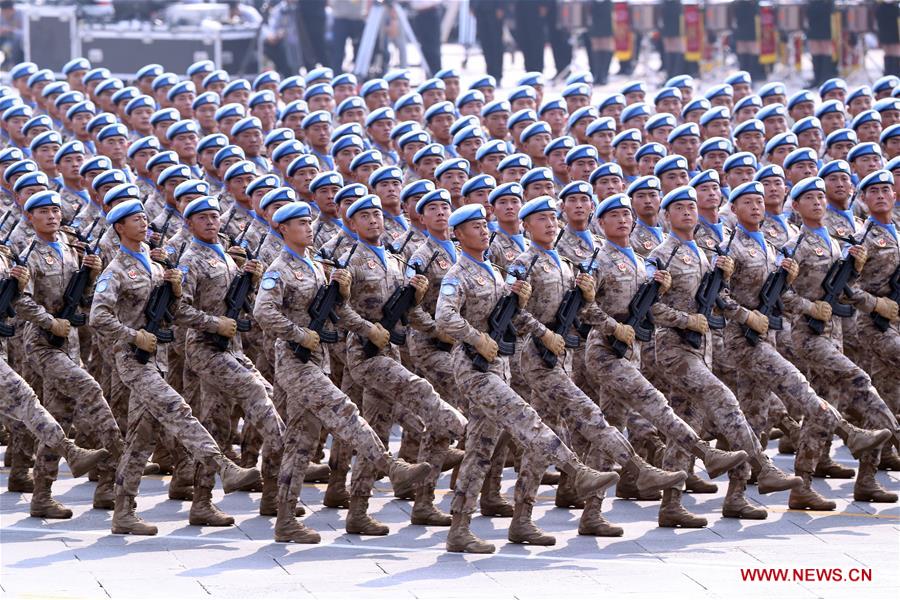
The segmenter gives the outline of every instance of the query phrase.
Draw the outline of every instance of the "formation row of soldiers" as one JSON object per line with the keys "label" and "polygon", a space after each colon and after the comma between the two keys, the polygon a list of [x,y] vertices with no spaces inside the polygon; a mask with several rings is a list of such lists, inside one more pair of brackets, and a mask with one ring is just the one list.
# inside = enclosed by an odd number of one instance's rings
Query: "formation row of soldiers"
{"label": "formation row of soldiers", "polygon": [[[607,488],[621,498],[660,501],[658,523],[664,527],[705,527],[707,520],[682,506],[683,492],[710,493],[718,488],[694,473],[698,458],[711,478],[729,474],[723,517],[764,520],[768,513],[745,497],[748,482],[762,493],[790,490],[791,509],[832,511],[836,504],[813,489],[813,477],[855,477],[854,499],[867,502],[897,502],[876,478],[877,468],[899,469],[898,203],[900,180],[900,78],[888,77],[850,91],[841,79],[789,95],[779,82],[756,89],[744,71],[700,95],[692,78],[677,76],[651,98],[641,81],[597,100],[585,76],[574,74],[558,99],[545,98],[540,74],[530,73],[502,100],[489,76],[461,91],[459,73],[447,68],[413,90],[403,69],[366,82],[324,68],[284,80],[265,72],[250,83],[200,61],[181,78],[157,65],[143,67],[129,86],[81,58],[64,65],[65,82],[31,63],[16,65],[0,100],[3,182],[1,332],[8,353],[0,363],[4,419],[9,431],[10,491],[31,492],[31,515],[67,519],[73,512],[51,496],[61,455],[77,477],[89,471],[97,482],[92,506],[112,511],[112,533],[156,534],[135,512],[144,473],[170,472],[169,498],[191,501],[191,525],[228,526],[235,521],[211,501],[217,471],[226,491],[261,491],[259,514],[275,517],[275,541],[316,543],[321,537],[298,520],[301,483],[327,480],[324,506],[348,509],[346,531],[366,536],[389,533],[367,507],[376,479],[388,476],[396,496],[413,500],[412,524],[449,527],[448,551],[494,552],[468,528],[472,514],[511,518],[508,537],[513,543],[554,544],[530,517],[541,483],[557,483],[556,506],[581,509],[580,535],[622,536],[601,512]],[[764,448],[778,434],[782,450],[796,452],[795,476],[776,468]],[[451,514],[435,506],[435,486],[441,471],[453,469]],[[835,434],[859,462],[858,474],[830,459]],[[508,461],[519,473],[512,504],[499,491]],[[404,431],[398,459],[385,449],[394,424]],[[321,464],[326,436],[332,436],[328,465]]]}

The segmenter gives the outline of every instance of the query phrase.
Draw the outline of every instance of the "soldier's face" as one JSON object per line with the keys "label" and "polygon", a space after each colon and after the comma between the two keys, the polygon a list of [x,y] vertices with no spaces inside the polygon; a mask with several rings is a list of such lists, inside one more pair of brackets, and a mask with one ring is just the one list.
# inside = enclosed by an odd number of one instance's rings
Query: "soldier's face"
{"label": "soldier's face", "polygon": [[399,207],[402,184],[399,180],[392,179],[377,183],[375,186],[375,192],[381,199],[383,205],[393,208]]}
{"label": "soldier's face", "polygon": [[313,244],[313,231],[311,218],[307,217],[301,217],[288,220],[277,227],[287,243],[305,248]]}
{"label": "soldier's face", "polygon": [[314,200],[321,210],[324,213],[332,217],[336,215],[337,207],[334,201],[336,195],[339,187],[335,185],[325,185],[317,189],[314,194]]}
{"label": "soldier's face", "polygon": [[548,246],[552,244],[558,232],[558,228],[557,219],[555,211],[542,211],[528,216],[524,220],[524,226],[529,235],[534,242],[543,246]]}
{"label": "soldier's face", "polygon": [[460,224],[453,231],[463,248],[482,253],[487,250],[489,246],[490,232],[488,228],[486,219],[479,219]]}
{"label": "soldier's face", "polygon": [[516,223],[516,227],[515,231],[518,231],[518,213],[522,206],[522,201],[518,196],[512,195],[506,195],[496,199],[493,206],[493,211],[499,221],[503,223]]}
{"label": "soldier's face", "polygon": [[815,190],[802,194],[793,205],[803,219],[815,222],[820,222],[825,213],[826,207],[826,197],[824,192]]}
{"label": "soldier's face", "polygon": [[593,208],[593,203],[590,196],[586,194],[576,193],[567,195],[563,203],[563,210],[569,223],[585,223],[590,215]]}
{"label": "soldier's face", "polygon": [[193,215],[187,219],[189,229],[192,234],[203,242],[210,243],[214,243],[217,238],[220,225],[220,215],[218,211],[212,210],[207,210]]}
{"label": "soldier's face", "polygon": [[538,181],[530,184],[525,187],[524,193],[526,201],[545,195],[554,196],[554,189],[552,181],[545,181]]}
{"label": "soldier's face", "polygon": [[763,196],[756,194],[744,194],[732,204],[732,209],[741,224],[752,229],[757,229],[759,223],[763,222],[765,207]]}
{"label": "soldier's face", "polygon": [[146,213],[141,212],[128,216],[116,223],[114,227],[116,232],[122,240],[129,241],[133,243],[143,242],[146,238],[148,227],[148,222]]}
{"label": "soldier's face", "polygon": [[895,190],[889,183],[879,184],[870,185],[863,194],[863,199],[871,214],[876,215],[890,215],[892,211],[895,201]]}
{"label": "soldier's face", "polygon": [[722,198],[719,184],[712,182],[708,182],[696,187],[695,190],[697,194],[698,202],[698,207],[703,210],[717,210],[721,204]]}
{"label": "soldier's face", "polygon": [[683,169],[674,169],[664,172],[660,178],[661,186],[664,194],[669,192],[678,187],[687,185],[689,182],[689,177],[687,171]]}
{"label": "soldier's face", "polygon": [[672,229],[677,232],[693,232],[698,220],[696,203],[692,201],[679,201],[673,203],[668,206],[667,213]]}
{"label": "soldier's face", "polygon": [[429,202],[424,208],[422,220],[429,232],[447,232],[448,220],[451,210],[451,206],[447,203],[440,200],[435,202]]}
{"label": "soldier's face", "polygon": [[26,213],[36,233],[43,235],[52,235],[59,231],[62,217],[60,206],[45,206],[37,208],[32,211]]}
{"label": "soldier's face", "polygon": [[842,173],[834,173],[824,178],[826,186],[826,195],[829,200],[841,203],[849,199],[853,191],[851,180],[849,174]]}
{"label": "soldier's face", "polygon": [[608,211],[601,216],[599,222],[604,234],[607,238],[620,240],[628,238],[632,229],[634,221],[634,217],[632,211],[627,208],[619,208]]}
{"label": "soldier's face", "polygon": [[59,162],[58,167],[62,176],[67,180],[80,180],[79,170],[84,161],[84,155],[79,153],[65,155]]}
{"label": "soldier's face", "polygon": [[659,210],[660,204],[660,196],[657,190],[644,190],[636,191],[632,197],[633,209],[637,215],[646,221],[654,219]]}
{"label": "soldier's face", "polygon": [[765,204],[768,210],[780,208],[784,202],[786,191],[785,181],[780,177],[768,177],[761,180],[762,185],[763,183]]}
{"label": "soldier's face", "polygon": [[370,244],[374,244],[378,242],[384,232],[384,228],[383,215],[381,209],[372,208],[358,211],[351,217],[350,222],[352,230],[356,232],[363,241]]}

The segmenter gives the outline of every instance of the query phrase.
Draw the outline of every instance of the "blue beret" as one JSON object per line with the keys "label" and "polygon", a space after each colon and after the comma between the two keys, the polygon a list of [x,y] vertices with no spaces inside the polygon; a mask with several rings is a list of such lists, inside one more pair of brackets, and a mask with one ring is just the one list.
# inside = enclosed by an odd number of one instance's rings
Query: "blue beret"
{"label": "blue beret", "polygon": [[48,69],[42,69],[37,71],[30,76],[27,81],[27,86],[32,87],[38,83],[45,82],[50,82],[54,81],[54,75],[52,71]]}
{"label": "blue beret", "polygon": [[38,70],[38,66],[32,62],[23,62],[17,64],[10,69],[9,74],[11,82],[24,77],[29,77]]}
{"label": "blue beret", "polygon": [[629,185],[626,191],[627,196],[631,197],[633,195],[637,192],[642,190],[661,191],[661,184],[659,179],[654,176],[640,176]]}
{"label": "blue beret", "polygon": [[763,108],[762,99],[758,95],[754,94],[749,95],[744,97],[737,101],[734,106],[734,111],[735,113],[745,108],[751,107],[755,107],[759,109]]}
{"label": "blue beret", "polygon": [[656,156],[665,157],[668,153],[666,149],[662,144],[655,142],[650,142],[643,145],[639,148],[634,157],[636,161],[640,161],[642,157],[651,156]]}
{"label": "blue beret", "polygon": [[799,120],[795,123],[791,129],[794,133],[798,135],[803,132],[812,129],[822,129],[820,120],[814,116],[810,116]]}
{"label": "blue beret", "polygon": [[256,178],[248,184],[245,192],[249,197],[258,190],[267,189],[273,189],[279,187],[280,181],[277,175],[271,174],[265,174]]}
{"label": "blue beret", "polygon": [[164,66],[154,63],[143,66],[137,70],[135,77],[136,81],[145,77],[156,77],[164,72]]}
{"label": "blue beret", "polygon": [[567,153],[565,157],[566,166],[569,166],[579,159],[594,159],[595,161],[599,161],[599,156],[595,147],[587,144],[582,144],[571,148]]}
{"label": "blue beret", "polygon": [[530,170],[521,178],[520,182],[523,187],[524,188],[533,183],[545,181],[553,182],[553,177],[551,169],[547,167],[537,167]]}
{"label": "blue beret", "polygon": [[544,81],[543,74],[538,71],[531,71],[526,73],[518,80],[517,85],[522,86],[540,86],[544,85]]}
{"label": "blue beret", "polygon": [[844,114],[844,106],[838,99],[831,99],[822,103],[815,111],[815,117],[820,118],[826,114],[833,113],[837,113]]}
{"label": "blue beret", "polygon": [[71,154],[78,154],[85,155],[85,148],[83,143],[79,140],[75,139],[61,145],[60,149],[56,153],[54,157],[54,163],[58,164],[61,160],[64,157]]}
{"label": "blue beret", "polygon": [[351,122],[340,125],[332,130],[331,139],[333,143],[338,141],[343,137],[354,135],[360,138],[360,147],[364,146],[362,139],[365,135],[363,131],[363,127],[357,122]]}
{"label": "blue beret", "polygon": [[764,121],[769,118],[780,116],[786,118],[788,117],[786,108],[780,103],[773,103],[775,104],[770,104],[763,107],[759,110],[756,116],[760,121]]}
{"label": "blue beret", "polygon": [[456,101],[456,107],[460,108],[469,103],[476,102],[484,103],[485,99],[484,95],[479,89],[469,89],[458,97]]}
{"label": "blue beret", "polygon": [[[222,163],[222,162],[228,158],[237,157],[243,160],[246,158],[244,151],[238,146],[229,144],[219,149],[213,156],[213,165],[217,170]],[[159,153],[152,160],[164,153]],[[148,163],[148,171],[150,168],[149,161]],[[176,154],[175,160],[177,160],[177,156]]]}
{"label": "blue beret", "polygon": [[549,124],[543,121],[538,121],[529,125],[524,129],[522,131],[520,135],[520,142],[524,144],[524,142],[535,135],[545,133],[543,134],[551,135],[551,130]]}
{"label": "blue beret", "polygon": [[424,103],[421,95],[416,92],[410,92],[400,97],[393,105],[394,110],[397,111],[405,107],[417,105],[423,105]]}
{"label": "blue beret", "polygon": [[311,168],[319,170],[319,163],[316,157],[311,154],[301,154],[292,160],[289,164],[285,172],[286,177],[291,177],[295,175],[298,170],[305,168]]}
{"label": "blue beret", "polygon": [[378,120],[391,120],[396,121],[396,116],[393,110],[389,107],[382,107],[371,112],[365,119],[365,126],[369,127]]}
{"label": "blue beret", "polygon": [[576,194],[583,194],[593,198],[593,194],[591,186],[589,183],[581,180],[577,180],[569,183],[560,190],[559,197],[561,200],[565,200],[568,196]]}
{"label": "blue beret", "polygon": [[402,182],[403,180],[403,173],[399,166],[389,165],[378,168],[369,177],[368,183],[370,187],[374,188],[377,184],[392,180]]}
{"label": "blue beret", "polygon": [[754,177],[754,180],[759,181],[771,177],[779,177],[782,179],[786,179],[783,168],[776,164],[768,164],[759,169]]}
{"label": "blue beret", "polygon": [[506,141],[502,140],[490,140],[479,147],[476,153],[476,159],[480,161],[490,154],[508,154],[508,150],[509,148]]}
{"label": "blue beret", "polygon": [[860,143],[854,146],[849,152],[847,156],[848,162],[852,162],[858,158],[868,155],[875,155],[882,156],[882,152],[880,146],[873,142],[868,142],[864,143]]}
{"label": "blue beret", "polygon": [[740,84],[744,84],[751,85],[752,81],[750,74],[746,71],[741,70],[725,78],[725,83],[732,85]]}
{"label": "blue beret", "polygon": [[282,206],[274,212],[272,219],[275,224],[280,224],[295,218],[312,218],[312,212],[309,204],[302,201],[295,201]]}
{"label": "blue beret", "polygon": [[434,77],[426,80],[417,87],[416,91],[421,94],[427,91],[436,90],[442,90],[442,91],[446,89],[446,83],[442,79]]}
{"label": "blue beret", "polygon": [[696,192],[693,187],[687,186],[682,186],[673,190],[664,196],[661,203],[661,208],[667,210],[670,205],[676,202],[685,201],[690,201],[696,203],[697,199]]}
{"label": "blue beret", "polygon": [[125,218],[132,215],[145,212],[142,202],[137,199],[125,201],[115,206],[107,213],[106,218],[107,223],[113,225]]}
{"label": "blue beret", "polygon": [[97,140],[100,141],[113,137],[128,137],[128,130],[126,126],[120,123],[113,123],[105,126],[97,133]]}
{"label": "blue beret", "polygon": [[449,191],[443,188],[437,188],[427,192],[420,198],[416,204],[415,209],[418,214],[424,214],[425,208],[427,205],[433,202],[443,202],[451,206],[451,199]]}
{"label": "blue beret", "polygon": [[620,179],[624,179],[623,171],[617,163],[608,162],[600,165],[589,175],[589,182],[593,185],[600,178],[612,176],[619,177]]}
{"label": "blue beret", "polygon": [[599,117],[589,124],[585,131],[585,135],[589,137],[597,133],[607,131],[612,132],[614,135],[616,131],[616,123],[614,117]]}
{"label": "blue beret", "polygon": [[583,82],[578,82],[569,84],[563,89],[561,94],[563,98],[566,98],[576,96],[585,96],[590,97],[592,92],[591,85]]}
{"label": "blue beret", "polygon": [[141,94],[139,89],[133,86],[126,86],[113,93],[110,99],[117,106],[124,101],[126,104]]}
{"label": "blue beret", "polygon": [[460,78],[460,74],[458,70],[454,68],[445,68],[438,71],[434,74],[435,78],[443,79],[454,78]]}
{"label": "blue beret", "polygon": [[53,125],[52,121],[48,115],[44,114],[40,114],[32,117],[22,126],[22,134],[27,135],[34,127],[44,127],[48,129],[52,129]]}
{"label": "blue beret", "polygon": [[33,116],[33,112],[31,108],[23,104],[15,104],[5,110],[2,114],[2,121],[8,121],[13,118],[22,117],[30,118]]}
{"label": "blue beret", "polygon": [[395,141],[408,133],[415,131],[423,131],[420,124],[414,121],[405,121],[395,124],[391,131],[390,138]]}
{"label": "blue beret", "polygon": [[846,91],[848,89],[846,83],[843,79],[837,78],[831,78],[824,82],[819,88],[819,95],[823,97],[827,93],[834,90],[842,90]]}
{"label": "blue beret", "polygon": [[335,203],[339,204],[348,199],[356,199],[360,198],[368,193],[366,186],[359,183],[351,183],[341,188],[337,193],[334,199]]}
{"label": "blue beret", "polygon": [[680,89],[675,87],[663,87],[654,95],[653,103],[656,104],[662,100],[669,98],[675,98],[681,101],[682,97]]}
{"label": "blue beret", "polygon": [[522,109],[510,115],[510,116],[507,120],[507,127],[511,129],[518,124],[525,121],[537,121],[537,115],[535,111],[531,109]]}
{"label": "blue beret", "polygon": [[498,186],[491,191],[488,197],[488,201],[493,206],[499,198],[510,195],[517,197],[521,201],[523,197],[523,186],[517,182],[508,182]]}
{"label": "blue beret", "polygon": [[598,111],[602,112],[605,109],[611,106],[620,105],[625,105],[626,103],[625,97],[619,93],[615,93],[604,96],[597,106]]}
{"label": "blue beret", "polygon": [[196,94],[196,87],[192,80],[185,80],[174,85],[168,90],[167,97],[169,101],[173,101],[178,94],[188,93]]}
{"label": "blue beret", "polygon": [[896,137],[900,137],[900,123],[897,123],[884,129],[880,135],[879,140],[881,144],[885,144],[889,139]]}
{"label": "blue beret", "polygon": [[15,146],[11,146],[4,149],[0,150],[0,163],[5,163],[10,162],[19,161],[24,159],[24,154],[21,149]]}
{"label": "blue beret", "polygon": [[125,114],[130,116],[132,112],[140,108],[149,108],[154,111],[156,111],[156,102],[152,97],[145,95],[138,95],[128,101],[124,109]]}
{"label": "blue beret", "polygon": [[302,143],[295,139],[290,139],[279,144],[272,153],[271,158],[272,161],[278,161],[288,156],[305,153],[306,149]]}
{"label": "blue beret", "polygon": [[360,109],[365,110],[366,108],[365,101],[359,96],[350,96],[341,101],[338,105],[335,112],[336,112],[337,116],[341,116],[349,110]]}
{"label": "blue beret", "polygon": [[850,125],[850,126],[854,131],[863,124],[874,121],[880,123],[882,120],[881,114],[876,110],[870,109],[861,112],[854,117]]}
{"label": "blue beret", "polygon": [[515,100],[528,99],[536,100],[537,96],[536,90],[531,85],[520,85],[509,92],[508,99],[512,104]]}
{"label": "blue beret", "polygon": [[514,153],[506,157],[499,162],[497,168],[499,172],[501,172],[509,168],[522,168],[531,169],[533,165],[531,158],[524,154],[520,153]]}
{"label": "blue beret", "polygon": [[877,93],[887,91],[892,91],[900,85],[900,78],[895,75],[885,75],[875,81],[872,88],[874,93]]}
{"label": "blue beret", "polygon": [[362,152],[353,158],[349,166],[351,171],[355,170],[362,165],[375,163],[381,165],[383,164],[383,155],[378,149],[370,149]]}
{"label": "blue beret", "polygon": [[672,77],[665,82],[664,87],[685,88],[691,88],[695,87],[695,83],[693,77],[689,75],[677,75]]}
{"label": "blue beret", "polygon": [[176,177],[190,180],[191,176],[190,168],[186,165],[180,164],[175,164],[164,169],[157,178],[157,185],[161,187],[170,179]]}
{"label": "blue beret", "polygon": [[525,203],[519,211],[518,217],[521,221],[533,214],[541,212],[552,212],[556,214],[558,210],[557,201],[550,196],[540,196]]}
{"label": "blue beret", "polygon": [[730,140],[720,137],[714,137],[708,139],[701,144],[699,151],[700,156],[705,156],[708,152],[721,151],[729,154],[733,152],[733,146]]}
{"label": "blue beret", "polygon": [[296,191],[289,187],[278,187],[266,193],[261,199],[259,203],[260,208],[263,210],[267,209],[272,203],[279,202],[298,202],[298,197]]}
{"label": "blue beret", "polygon": [[511,112],[511,108],[510,103],[506,100],[494,100],[482,106],[481,116],[485,117],[496,112]]}
{"label": "blue beret", "polygon": [[283,121],[288,116],[294,114],[301,114],[308,113],[308,106],[305,100],[298,99],[290,102],[283,107],[279,113],[279,119]]}
{"label": "blue beret", "polygon": [[423,159],[427,157],[438,157],[442,159],[445,157],[443,146],[437,143],[433,143],[425,146],[419,150],[414,154],[413,161],[414,164],[418,164]]}
{"label": "blue beret", "polygon": [[87,158],[78,171],[80,175],[85,176],[88,172],[96,170],[103,171],[112,169],[112,165],[111,161],[108,157],[101,155],[90,158]]}
{"label": "blue beret", "polygon": [[37,171],[39,166],[33,161],[28,159],[24,159],[13,163],[6,168],[3,174],[4,180],[9,181],[12,176],[22,173],[26,173]]}
{"label": "blue beret", "polygon": [[568,86],[574,83],[582,83],[593,84],[594,80],[593,75],[588,71],[583,71],[581,72],[573,72],[566,78],[565,82]]}
{"label": "blue beret", "polygon": [[33,171],[25,174],[18,178],[13,187],[13,191],[17,193],[28,187],[37,186],[41,186],[45,188],[49,188],[49,179],[45,173],[38,171]]}
{"label": "blue beret", "polygon": [[150,118],[150,122],[153,126],[166,121],[177,121],[181,119],[180,114],[177,109],[169,107],[171,108],[166,108],[160,109],[153,113]]}
{"label": "blue beret", "polygon": [[674,170],[680,170],[689,171],[687,158],[677,154],[672,155],[668,155],[657,162],[654,168],[654,176],[659,177],[666,172]]}
{"label": "blue beret", "polygon": [[891,97],[879,99],[873,106],[874,110],[878,111],[879,113],[883,113],[887,111],[900,111],[900,99]]}
{"label": "blue beret", "polygon": [[496,88],[497,83],[495,77],[488,75],[483,75],[472,83],[470,87],[479,89],[488,88]]}
{"label": "blue beret", "polygon": [[63,75],[67,75],[75,71],[83,70],[86,71],[91,68],[91,64],[85,57],[77,57],[65,63],[61,71]]}
{"label": "blue beret", "polygon": [[310,193],[313,193],[319,189],[326,186],[332,186],[343,187],[344,181],[340,173],[333,171],[327,171],[321,173],[312,179],[309,185],[309,189]]}
{"label": "blue beret", "polygon": [[[178,81],[178,76],[173,73],[165,72],[156,76],[151,83],[151,87],[154,92],[163,87],[168,86],[174,86]],[[92,77],[92,73],[99,69],[94,69],[85,76],[84,81],[86,82]],[[104,79],[109,77],[108,71],[106,76]]]}
{"label": "blue beret", "polygon": [[343,136],[335,141],[331,150],[331,155],[336,156],[341,151],[345,149],[355,147],[361,150],[364,148],[364,142],[360,136],[351,134]]}
{"label": "blue beret", "polygon": [[281,76],[277,71],[271,70],[259,74],[252,83],[253,90],[259,90],[263,85],[272,84],[278,85],[281,81]]}
{"label": "blue beret", "polygon": [[230,134],[233,137],[238,135],[238,134],[256,129],[262,131],[262,124],[259,118],[254,116],[250,116],[241,119],[232,126]]}
{"label": "blue beret", "polygon": [[785,85],[781,82],[771,82],[764,85],[759,89],[758,94],[760,97],[764,99],[768,97],[779,95],[786,95],[787,91]]}
{"label": "blue beret", "polygon": [[731,114],[728,108],[724,106],[715,106],[704,112],[700,117],[699,124],[706,127],[712,120],[723,119],[730,120]]}
{"label": "blue beret", "polygon": [[691,136],[700,137],[700,133],[698,125],[692,122],[684,123],[673,129],[668,136],[667,140],[668,144],[673,142],[680,137]]}
{"label": "blue beret", "polygon": [[215,70],[205,76],[202,80],[201,85],[204,89],[208,89],[212,84],[219,83],[228,83],[230,78],[226,71],[219,69],[220,70]]}
{"label": "blue beret", "polygon": [[723,165],[723,171],[727,173],[729,171],[734,168],[741,167],[751,167],[757,170],[758,164],[756,157],[751,152],[737,152],[726,159]]}
{"label": "blue beret", "polygon": [[624,123],[632,118],[644,116],[649,117],[651,113],[649,106],[643,102],[639,102],[626,106],[623,110],[620,116],[620,121]]}
{"label": "blue beret", "polygon": [[708,169],[697,174],[690,180],[689,185],[692,187],[696,188],[701,185],[712,182],[712,183],[721,184],[718,172],[713,169]]}
{"label": "blue beret", "polygon": [[832,174],[839,173],[844,173],[851,177],[852,175],[850,164],[843,160],[832,160],[819,169],[817,176],[823,179]]}
{"label": "blue beret", "polygon": [[491,175],[485,174],[479,174],[467,180],[463,185],[461,191],[462,196],[467,196],[473,192],[484,189],[492,189],[496,187],[496,180]]}
{"label": "blue beret", "polygon": [[140,200],[140,190],[136,185],[129,183],[121,183],[116,185],[105,193],[103,200],[104,205],[109,205],[116,201],[131,200]]}
{"label": "blue beret", "polygon": [[451,228],[457,227],[465,223],[470,221],[486,219],[486,212],[484,207],[480,204],[469,204],[461,207],[453,211],[449,218],[448,223]]}
{"label": "blue beret", "polygon": [[613,138],[612,145],[615,147],[624,142],[634,142],[642,145],[642,136],[640,130],[634,128],[623,130]]}
{"label": "blue beret", "polygon": [[182,216],[186,219],[201,212],[214,211],[221,213],[222,211],[218,198],[210,196],[203,196],[189,202],[185,208]]}
{"label": "blue beret", "polygon": [[350,73],[342,73],[336,76],[335,76],[331,83],[332,87],[335,87],[339,85],[350,85],[356,87],[358,84],[358,79],[354,74]]}
{"label": "blue beret", "polygon": [[306,74],[305,79],[306,84],[309,85],[319,80],[326,80],[330,82],[334,78],[333,69],[326,67],[318,67],[312,69]]}
{"label": "blue beret", "polygon": [[[109,169],[99,174],[92,180],[91,187],[97,192],[101,186],[113,184],[115,186],[119,186],[123,184],[129,184],[124,172],[118,169]],[[107,201],[105,197],[103,201]],[[113,200],[118,199],[114,197]]]}
{"label": "blue beret", "polygon": [[259,105],[268,103],[269,104],[276,104],[276,100],[274,92],[269,89],[254,92],[248,99],[248,107],[253,108]]}
{"label": "blue beret", "polygon": [[699,97],[698,98],[694,98],[683,107],[681,113],[682,119],[686,119],[686,117],[690,112],[699,111],[708,111],[712,106],[707,98]]}
{"label": "blue beret", "polygon": [[241,79],[236,79],[228,83],[223,89],[221,94],[223,98],[234,92],[241,91],[251,92],[252,90],[250,83],[245,79],[239,78]]}
{"label": "blue beret", "polygon": [[193,63],[186,69],[186,75],[189,77],[202,73],[207,73],[215,70],[215,65],[212,60],[205,59],[207,60],[200,60]]}
{"label": "blue beret", "polygon": [[102,81],[95,87],[94,92],[95,96],[98,96],[108,91],[112,91],[114,93],[124,88],[122,81],[114,78],[109,78]]}
{"label": "blue beret", "polygon": [[621,94],[625,95],[638,92],[646,93],[646,84],[642,81],[633,81],[625,83],[621,90]]}
{"label": "blue beret", "polygon": [[889,161],[885,167],[886,170],[893,172],[900,169],[900,154]]}
{"label": "blue beret", "polygon": [[281,144],[287,141],[294,140],[296,139],[294,130],[286,127],[282,127],[280,128],[276,128],[265,134],[263,141],[264,146],[268,147],[274,144]]}
{"label": "blue beret", "polygon": [[301,122],[301,128],[306,129],[316,124],[323,123],[332,124],[332,117],[331,113],[325,110],[319,110],[308,114]]}
{"label": "blue beret", "polygon": [[820,178],[816,176],[803,179],[791,187],[790,198],[795,201],[801,197],[804,194],[811,191],[820,191],[824,193],[826,190],[825,182]]}
{"label": "blue beret", "polygon": [[278,85],[278,92],[282,95],[286,90],[293,89],[305,89],[305,83],[302,77],[297,75],[284,78]]}
{"label": "blue beret", "polygon": [[62,145],[62,137],[56,130],[50,130],[41,133],[34,137],[29,145],[29,149],[33,152],[42,145],[55,144]]}
{"label": "blue beret", "polygon": [[353,202],[347,210],[345,215],[349,220],[357,212],[363,210],[374,209],[383,210],[381,201],[379,197],[373,194],[367,194]]}
{"label": "blue beret", "polygon": [[859,183],[858,188],[860,191],[864,191],[870,186],[878,184],[887,184],[894,185],[895,181],[892,171],[888,170],[878,170],[864,177]]}
{"label": "blue beret", "polygon": [[715,85],[705,92],[705,99],[711,100],[716,97],[721,96],[733,96],[733,90],[732,86],[726,83]]}
{"label": "blue beret", "polygon": [[783,163],[783,168],[786,170],[795,164],[801,162],[810,161],[818,164],[818,155],[814,150],[807,148],[798,148],[786,156]]}
{"label": "blue beret", "polygon": [[766,143],[765,150],[765,154],[771,154],[777,148],[781,146],[788,145],[798,146],[799,144],[796,134],[790,131],[786,131],[774,136]]}
{"label": "blue beret", "polygon": [[811,91],[806,90],[802,90],[795,93],[788,98],[787,105],[788,111],[792,110],[797,104],[809,102],[811,103],[815,103],[815,99]]}
{"label": "blue beret", "polygon": [[194,194],[209,195],[210,191],[210,187],[209,183],[203,180],[195,179],[190,179],[177,185],[174,190],[173,195],[177,199],[189,194]]}
{"label": "blue beret", "polygon": [[97,114],[87,122],[86,128],[89,133],[93,135],[95,131],[109,125],[118,125],[120,124],[116,117],[110,113],[104,112]]}
{"label": "blue beret", "polygon": [[645,129],[648,133],[657,128],[668,126],[673,128],[678,124],[674,116],[668,113],[658,113],[649,118],[645,125]]}
{"label": "blue beret", "polygon": [[388,82],[383,79],[372,79],[364,82],[360,89],[360,95],[365,98],[367,96],[378,91],[387,91],[388,87]]}
{"label": "blue beret", "polygon": [[728,199],[730,203],[734,203],[739,198],[744,195],[748,195],[752,194],[764,196],[764,188],[762,183],[754,180],[739,185],[732,189],[729,195]]}
{"label": "blue beret", "polygon": [[601,218],[605,213],[617,209],[623,208],[632,209],[631,199],[625,194],[619,194],[611,195],[600,203],[594,213],[594,217],[597,219]]}
{"label": "blue beret", "polygon": [[61,94],[70,91],[70,88],[67,82],[61,81],[55,81],[57,82],[52,82],[46,85],[41,92],[42,98],[48,98],[54,94]]}
{"label": "blue beret", "polygon": [[736,138],[742,134],[755,132],[765,136],[765,127],[761,120],[753,119],[746,120],[736,126],[733,131],[733,137]]}
{"label": "blue beret", "polygon": [[[407,202],[412,196],[422,195],[435,190],[436,188],[432,181],[425,179],[419,179],[405,186],[401,192],[401,202]],[[416,209],[418,212],[418,204]]]}
{"label": "blue beret", "polygon": [[176,122],[168,127],[166,131],[166,137],[168,140],[172,140],[179,135],[193,133],[199,137],[200,130],[197,122],[191,119],[185,119]]}
{"label": "blue beret", "polygon": [[384,80],[390,83],[394,81],[403,80],[409,81],[411,77],[410,70],[403,68],[396,68],[387,72],[384,76]]}
{"label": "blue beret", "polygon": [[257,176],[255,165],[251,162],[246,160],[242,160],[230,166],[224,174],[223,180],[227,182],[231,180],[232,178],[245,175]]}
{"label": "blue beret", "polygon": [[463,158],[452,158],[441,163],[435,170],[434,177],[438,179],[447,172],[453,170],[458,170],[463,172],[468,176],[470,172],[470,166],[468,161]]}

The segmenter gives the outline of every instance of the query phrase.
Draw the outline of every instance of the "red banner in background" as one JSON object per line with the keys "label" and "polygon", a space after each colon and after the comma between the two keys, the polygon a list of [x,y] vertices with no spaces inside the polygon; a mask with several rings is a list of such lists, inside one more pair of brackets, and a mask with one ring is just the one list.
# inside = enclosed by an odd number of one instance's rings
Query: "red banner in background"
{"label": "red banner in background", "polygon": [[769,5],[761,5],[758,23],[758,36],[760,40],[760,56],[759,60],[761,64],[766,65],[774,64],[776,62],[777,44],[777,34],[775,20],[775,12],[773,6]]}
{"label": "red banner in background", "polygon": [[696,62],[700,61],[702,54],[704,32],[702,14],[698,4],[693,3],[683,5],[683,33],[685,41],[685,60],[692,62]]}
{"label": "red banner in background", "polygon": [[615,55],[617,60],[621,62],[631,60],[634,53],[634,34],[631,27],[630,17],[628,3],[623,1],[613,3],[613,26],[615,49]]}

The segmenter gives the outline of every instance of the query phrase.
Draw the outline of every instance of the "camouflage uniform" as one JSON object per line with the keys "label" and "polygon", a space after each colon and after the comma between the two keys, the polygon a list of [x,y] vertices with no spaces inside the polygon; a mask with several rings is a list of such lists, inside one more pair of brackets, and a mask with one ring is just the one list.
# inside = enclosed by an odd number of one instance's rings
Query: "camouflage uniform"
{"label": "camouflage uniform", "polygon": [[321,215],[313,223],[313,227],[314,235],[312,247],[319,248],[327,242],[335,237],[341,231],[341,227],[339,219],[330,219]]}

